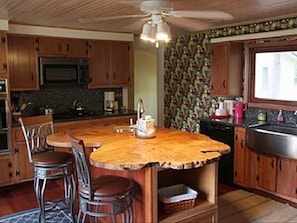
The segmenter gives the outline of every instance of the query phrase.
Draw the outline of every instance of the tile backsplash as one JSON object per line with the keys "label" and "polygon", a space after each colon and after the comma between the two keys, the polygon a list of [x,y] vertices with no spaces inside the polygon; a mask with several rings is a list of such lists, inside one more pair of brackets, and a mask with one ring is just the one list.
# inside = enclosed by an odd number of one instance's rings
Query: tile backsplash
{"label": "tile backsplash", "polygon": [[119,108],[122,104],[122,88],[110,89],[93,89],[79,88],[75,88],[46,88],[35,91],[11,92],[12,102],[16,100],[18,105],[23,104],[21,103],[29,104],[24,112],[26,116],[27,115],[38,113],[38,109],[41,107],[48,107],[53,108],[56,113],[64,112],[70,109],[74,100],[82,102],[86,109],[90,111],[99,112],[103,111],[104,101],[104,91],[110,90],[115,91],[115,97],[119,104]]}
{"label": "tile backsplash", "polygon": [[[263,112],[266,113],[267,121],[268,122],[277,122],[277,116],[279,112],[279,110],[271,109],[252,108],[251,108],[248,108],[244,113],[244,118],[249,119],[257,119],[257,116],[259,112]],[[294,113],[294,111],[289,111],[283,110],[284,123],[287,124],[295,124]]]}

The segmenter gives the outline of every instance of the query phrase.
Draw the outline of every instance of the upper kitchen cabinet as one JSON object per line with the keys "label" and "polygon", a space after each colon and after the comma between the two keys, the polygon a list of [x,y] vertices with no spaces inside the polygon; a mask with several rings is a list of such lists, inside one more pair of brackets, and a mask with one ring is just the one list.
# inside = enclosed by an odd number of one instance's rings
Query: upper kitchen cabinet
{"label": "upper kitchen cabinet", "polygon": [[58,56],[77,57],[84,58],[88,57],[88,53],[89,49],[88,42],[87,40],[79,39],[65,38],[43,37],[37,37],[36,40],[36,50],[38,54],[38,56],[47,56],[49,57],[54,56]]}
{"label": "upper kitchen cabinet", "polygon": [[132,80],[133,68],[132,64],[133,60],[132,42],[103,41],[97,40],[99,41],[92,41],[90,48],[90,75],[91,81],[89,84],[89,88],[98,88],[121,87],[126,87],[132,85]]}
{"label": "upper kitchen cabinet", "polygon": [[211,59],[211,95],[214,96],[232,96],[230,97],[242,96],[243,76],[243,43],[225,42],[222,43],[218,43],[212,44]]}
{"label": "upper kitchen cabinet", "polygon": [[9,63],[10,77],[10,88],[12,91],[39,90],[38,77],[38,67],[37,58],[35,52],[35,42],[34,38],[29,36],[25,36],[9,35],[8,38]]}
{"label": "upper kitchen cabinet", "polygon": [[7,36],[6,32],[1,32],[0,30],[0,36],[1,40],[0,47],[0,75],[2,76],[6,76],[8,75],[7,70],[8,72],[7,52]]}

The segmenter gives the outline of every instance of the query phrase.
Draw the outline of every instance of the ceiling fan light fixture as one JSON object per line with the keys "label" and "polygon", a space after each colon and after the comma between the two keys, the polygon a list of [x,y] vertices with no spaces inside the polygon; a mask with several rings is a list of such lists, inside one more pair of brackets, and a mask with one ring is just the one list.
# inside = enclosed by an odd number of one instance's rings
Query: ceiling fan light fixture
{"label": "ceiling fan light fixture", "polygon": [[159,41],[163,41],[167,42],[170,41],[171,38],[170,29],[168,25],[168,24],[163,21],[162,21],[158,23],[157,26],[156,39]]}
{"label": "ceiling fan light fixture", "polygon": [[140,34],[140,39],[141,39],[146,41],[155,42],[154,36],[152,36],[153,32],[154,32],[153,29],[154,29],[152,25],[149,23],[145,23],[143,27],[141,35]]}

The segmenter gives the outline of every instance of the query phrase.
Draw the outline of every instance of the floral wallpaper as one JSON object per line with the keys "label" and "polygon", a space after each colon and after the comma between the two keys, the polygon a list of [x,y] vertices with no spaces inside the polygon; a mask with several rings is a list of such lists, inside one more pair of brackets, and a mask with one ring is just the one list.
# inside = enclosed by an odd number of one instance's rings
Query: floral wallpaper
{"label": "floral wallpaper", "polygon": [[176,38],[165,48],[165,96],[164,100],[165,108],[165,119],[164,123],[165,127],[178,129],[191,132],[199,132],[199,122],[201,118],[206,118],[215,112],[218,102],[224,99],[219,97],[213,99],[210,94],[210,42],[212,38],[246,34],[264,32],[271,32],[277,30],[289,29],[297,27],[297,17],[282,19],[251,24],[215,29],[208,32],[185,35]]}

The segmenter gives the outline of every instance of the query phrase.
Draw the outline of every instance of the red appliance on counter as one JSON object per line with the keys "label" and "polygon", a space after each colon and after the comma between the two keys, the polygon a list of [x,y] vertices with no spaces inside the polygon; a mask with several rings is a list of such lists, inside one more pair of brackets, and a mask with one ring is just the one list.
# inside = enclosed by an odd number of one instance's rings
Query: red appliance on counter
{"label": "red appliance on counter", "polygon": [[243,117],[243,113],[246,109],[247,111],[247,103],[240,102],[236,102],[234,108],[234,117],[237,118],[241,118]]}

